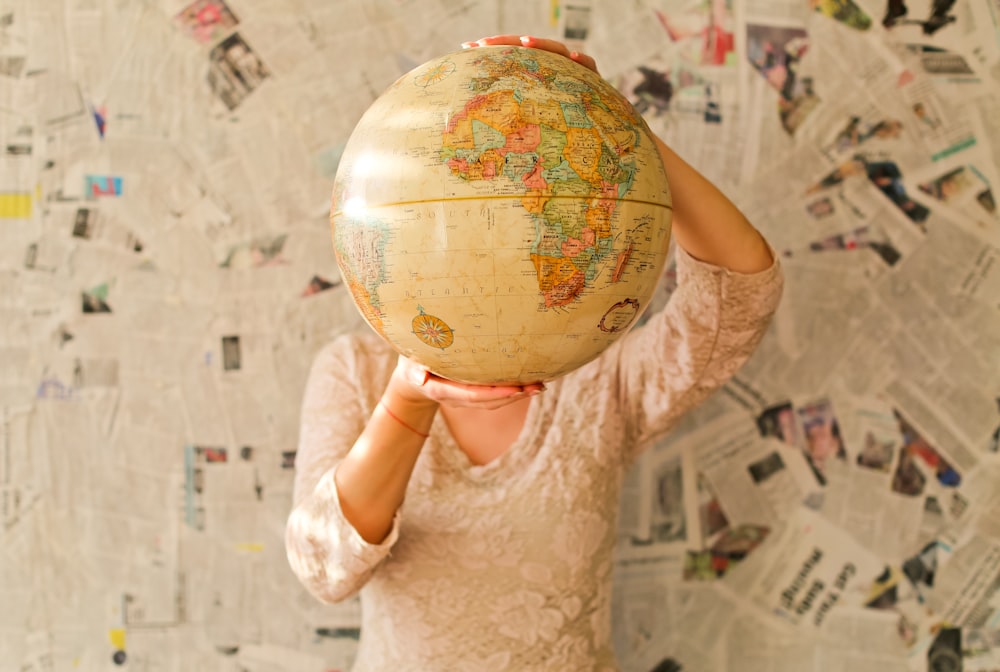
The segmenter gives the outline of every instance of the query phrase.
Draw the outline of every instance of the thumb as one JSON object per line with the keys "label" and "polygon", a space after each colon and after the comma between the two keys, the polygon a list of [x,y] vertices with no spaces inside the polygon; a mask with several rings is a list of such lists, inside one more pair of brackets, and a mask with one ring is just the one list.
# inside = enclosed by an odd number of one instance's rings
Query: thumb
{"label": "thumb", "polygon": [[417,365],[412,364],[407,367],[406,377],[409,382],[421,388],[427,381],[429,377],[429,373],[427,369]]}

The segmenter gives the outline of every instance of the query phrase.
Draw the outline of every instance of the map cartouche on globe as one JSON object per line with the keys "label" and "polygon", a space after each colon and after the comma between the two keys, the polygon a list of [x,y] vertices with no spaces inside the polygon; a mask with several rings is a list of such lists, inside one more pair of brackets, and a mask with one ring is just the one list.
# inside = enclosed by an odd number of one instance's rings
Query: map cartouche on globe
{"label": "map cartouche on globe", "polygon": [[397,80],[365,113],[346,145],[334,184],[331,220],[337,263],[357,305],[369,325],[402,354],[453,380],[479,384],[524,383],[555,379],[594,359],[636,323],[660,279],[669,240],[672,208],[665,172],[652,133],[627,101],[599,75],[563,57],[535,49],[507,46],[466,49],[428,62]]}

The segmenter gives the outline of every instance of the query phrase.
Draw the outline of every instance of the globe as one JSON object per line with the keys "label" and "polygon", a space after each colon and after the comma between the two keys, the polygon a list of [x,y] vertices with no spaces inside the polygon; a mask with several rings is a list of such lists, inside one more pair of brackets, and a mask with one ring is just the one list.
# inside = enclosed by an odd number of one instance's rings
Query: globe
{"label": "globe", "polygon": [[475,384],[519,384],[552,380],[594,359],[632,327],[652,296],[662,271],[669,240],[672,209],[666,175],[652,133],[626,99],[596,73],[564,57],[536,49],[503,46],[466,49],[432,60],[398,79],[367,109],[345,146],[334,182],[331,216],[334,249],[341,274],[366,322],[397,351],[445,378]]}

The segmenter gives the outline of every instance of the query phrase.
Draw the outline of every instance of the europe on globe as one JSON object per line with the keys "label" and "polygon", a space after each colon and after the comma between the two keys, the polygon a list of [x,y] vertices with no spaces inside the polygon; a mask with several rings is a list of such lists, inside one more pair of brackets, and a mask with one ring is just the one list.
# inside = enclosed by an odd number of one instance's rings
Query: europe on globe
{"label": "europe on globe", "polygon": [[596,73],[559,55],[529,48],[504,46],[469,49],[432,60],[398,79],[365,112],[345,147],[334,183],[331,217],[335,253],[342,276],[367,323],[399,352],[447,379],[480,384],[519,384],[551,380],[590,362],[633,326],[655,290],[666,258],[672,211],[667,179],[652,133],[626,99]]}

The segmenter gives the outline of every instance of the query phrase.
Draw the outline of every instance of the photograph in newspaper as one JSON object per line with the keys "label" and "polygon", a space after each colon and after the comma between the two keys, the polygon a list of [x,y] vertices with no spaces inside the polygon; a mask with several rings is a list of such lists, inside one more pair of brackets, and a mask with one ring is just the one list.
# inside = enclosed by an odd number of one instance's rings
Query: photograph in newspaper
{"label": "photograph in newspaper", "polygon": [[789,446],[798,447],[804,446],[804,441],[792,402],[782,402],[782,403],[768,407],[758,416],[756,420],[761,437],[775,437]]}
{"label": "photograph in newspaper", "polygon": [[699,473],[697,477],[697,489],[699,521],[701,529],[701,537],[704,543],[711,543],[719,533],[728,528],[729,522],[722,508],[718,497],[709,481],[703,474]]}
{"label": "photograph in newspaper", "polygon": [[671,59],[660,57],[654,58],[620,76],[616,83],[639,113],[654,121],[662,118],[664,123],[677,123],[682,120],[718,125],[724,121],[725,111],[721,98],[722,78],[708,74],[686,60],[677,59],[675,54]]}
{"label": "photograph in newspaper", "polygon": [[693,503],[695,486],[690,457],[666,449],[669,444],[665,443],[643,453],[623,484],[622,506],[619,513],[617,554],[620,562],[627,564],[648,560],[665,561],[670,558],[679,563],[684,551],[696,542],[698,519]]}
{"label": "photograph in newspaper", "polygon": [[847,460],[847,455],[838,422],[829,399],[821,399],[796,408],[796,413],[802,425],[805,443],[803,450],[808,462],[819,478],[825,479],[826,464],[832,459]]}
{"label": "photograph in newspaper", "polygon": [[982,210],[991,215],[996,214],[996,204],[989,184],[983,176],[975,167],[971,166],[961,166],[926,182],[920,184],[920,190],[940,201],[952,205],[966,199],[974,201]]}
{"label": "photograph in newspaper", "polygon": [[220,268],[235,269],[259,268],[284,264],[288,262],[281,255],[288,238],[288,234],[281,234],[276,236],[267,236],[255,239],[248,242],[231,247],[225,258],[220,264]]}
{"label": "photograph in newspaper", "polygon": [[176,15],[174,20],[180,29],[201,44],[209,44],[218,40],[238,23],[238,19],[224,0],[195,0]]}
{"label": "photograph in newspaper", "polygon": [[845,125],[837,131],[832,140],[823,146],[823,150],[827,155],[832,157],[855,150],[871,140],[890,140],[899,138],[902,134],[903,126],[902,121],[895,118],[865,119],[858,114],[850,117]]}
{"label": "photograph in newspaper", "polygon": [[209,54],[210,64],[208,82],[213,92],[229,112],[237,108],[270,74],[269,70],[239,33],[234,33],[213,48]]}
{"label": "photograph in newspaper", "polygon": [[583,43],[587,38],[590,26],[591,16],[590,0],[573,0],[562,5],[563,38],[570,41]]}
{"label": "photograph in newspaper", "polygon": [[808,32],[802,28],[748,23],[746,28],[747,40],[747,54],[751,65],[779,95],[779,114],[782,125],[786,132],[793,134],[809,115],[820,103],[820,99],[814,89],[813,77],[800,75],[801,63],[809,48]]}
{"label": "photograph in newspaper", "polygon": [[684,501],[683,475],[680,458],[657,465],[653,475],[654,494],[650,525],[652,543],[667,543],[687,539],[687,534]]}
{"label": "photograph in newspaper", "polygon": [[223,365],[223,370],[228,371],[235,371],[241,369],[241,359],[240,340],[239,336],[224,336],[221,341]]}
{"label": "photograph in newspaper", "polygon": [[113,312],[111,307],[108,302],[109,292],[109,283],[104,283],[81,293],[82,305],[82,312],[86,314],[103,313],[109,313]]}
{"label": "photograph in newspaper", "polygon": [[867,31],[872,25],[872,19],[865,11],[852,0],[812,0],[811,5],[816,12],[833,19],[851,28],[861,31]]}
{"label": "photograph in newspaper", "polygon": [[301,294],[302,297],[312,296],[321,292],[329,290],[337,287],[342,283],[339,281],[331,281],[319,275],[314,275],[310,280],[306,287]]}
{"label": "photograph in newspaper", "polygon": [[672,41],[681,46],[683,57],[688,61],[700,66],[713,66],[734,65],[736,60],[735,43],[735,20],[733,15],[732,0],[711,0],[707,3],[691,5],[674,10],[657,10],[656,15]]}
{"label": "photograph in newspaper", "polygon": [[715,538],[710,547],[699,551],[688,551],[685,556],[683,574],[684,580],[714,580],[722,577],[737,564],[742,561],[767,538],[770,528],[761,525],[746,524],[730,528],[726,528]]}
{"label": "photograph in newspaper", "polygon": [[994,245],[1000,245],[1000,212],[997,207],[992,185],[999,179],[989,165],[989,159],[980,152],[973,149],[955,155],[913,172],[907,175],[907,185],[914,187],[913,193],[974,235]]}
{"label": "photograph in newspaper", "polygon": [[847,180],[855,176],[865,176],[876,187],[910,220],[922,228],[930,213],[929,209],[909,196],[903,181],[903,172],[895,161],[870,158],[859,152],[849,160],[844,162],[806,190],[806,194],[814,194],[842,184]]}
{"label": "photograph in newspaper", "polygon": [[856,459],[858,466],[878,472],[888,473],[893,462],[897,441],[893,438],[884,439],[879,437],[872,431],[865,432],[863,445],[857,455]]}
{"label": "photograph in newspaper", "polygon": [[929,478],[934,479],[942,486],[955,487],[961,484],[961,475],[899,412],[894,411],[903,442],[892,484],[893,491],[910,496],[917,496],[922,494]]}
{"label": "photograph in newspaper", "polygon": [[89,240],[93,234],[97,217],[97,210],[92,208],[79,208],[76,212],[72,232],[72,236]]}

